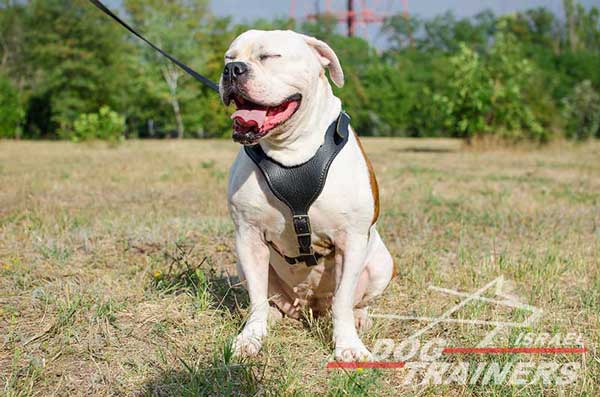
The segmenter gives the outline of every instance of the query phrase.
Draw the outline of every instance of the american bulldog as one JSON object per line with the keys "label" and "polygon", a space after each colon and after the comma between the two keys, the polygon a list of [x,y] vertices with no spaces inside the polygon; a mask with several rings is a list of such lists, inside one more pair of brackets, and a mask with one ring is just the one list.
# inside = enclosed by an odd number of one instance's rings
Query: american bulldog
{"label": "american bulldog", "polygon": [[[371,356],[357,333],[368,324],[367,308],[372,300],[383,292],[394,274],[393,260],[375,227],[379,211],[378,186],[371,166],[354,131],[350,129],[348,141],[331,164],[322,192],[310,208],[312,248],[319,256],[318,265],[309,267],[302,263],[291,265],[283,258],[297,256],[298,245],[289,209],[271,191],[259,169],[242,147],[231,169],[228,187],[228,205],[235,227],[235,244],[238,258],[237,270],[249,293],[250,313],[247,322],[234,342],[237,355],[256,356],[267,333],[269,316],[283,314],[297,319],[310,310],[317,314],[332,311],[335,359],[346,361],[368,360]],[[236,109],[233,115],[233,140],[244,145],[260,145],[267,157],[286,167],[303,164],[313,157],[324,141],[325,132],[342,111],[341,102],[333,93],[325,69],[334,84],[343,87],[344,75],[339,61],[333,50],[323,41],[291,31],[267,31],[251,30],[242,34],[233,41],[225,55],[225,67],[219,83],[221,99],[226,105],[235,104]]]}

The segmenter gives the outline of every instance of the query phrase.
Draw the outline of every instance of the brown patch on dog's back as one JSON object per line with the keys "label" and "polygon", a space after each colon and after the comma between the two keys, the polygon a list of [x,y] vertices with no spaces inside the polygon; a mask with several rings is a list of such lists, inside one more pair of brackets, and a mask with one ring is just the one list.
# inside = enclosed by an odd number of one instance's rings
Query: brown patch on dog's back
{"label": "brown patch on dog's back", "polygon": [[357,133],[353,130],[356,139],[364,159],[365,159],[369,173],[370,185],[373,198],[374,202],[374,212],[371,224],[374,224],[377,220],[379,216],[380,209],[379,198],[379,191],[378,184],[372,164],[365,152],[362,144]]}

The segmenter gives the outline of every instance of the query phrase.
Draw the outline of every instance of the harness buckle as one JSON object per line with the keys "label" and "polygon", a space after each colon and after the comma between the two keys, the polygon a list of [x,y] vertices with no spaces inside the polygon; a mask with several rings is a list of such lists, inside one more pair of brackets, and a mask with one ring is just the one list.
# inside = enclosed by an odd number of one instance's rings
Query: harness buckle
{"label": "harness buckle", "polygon": [[310,235],[311,233],[311,229],[310,220],[308,216],[309,215],[294,215],[293,218],[293,223],[295,232],[297,236]]}
{"label": "harness buckle", "polygon": [[311,228],[309,216],[305,214],[303,215],[294,215],[292,219],[293,219],[294,230],[298,241],[299,247],[299,252],[301,256],[314,254],[312,247],[311,240]]}

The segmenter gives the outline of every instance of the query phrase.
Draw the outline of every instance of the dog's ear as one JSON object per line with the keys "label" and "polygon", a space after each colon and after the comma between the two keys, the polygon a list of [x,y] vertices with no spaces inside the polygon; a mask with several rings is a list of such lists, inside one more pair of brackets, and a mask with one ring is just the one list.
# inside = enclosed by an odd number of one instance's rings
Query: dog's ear
{"label": "dog's ear", "polygon": [[336,86],[341,87],[344,85],[344,74],[341,65],[337,56],[330,46],[324,42],[313,37],[305,35],[302,35],[307,44],[315,50],[320,62],[323,67],[328,69],[331,79]]}

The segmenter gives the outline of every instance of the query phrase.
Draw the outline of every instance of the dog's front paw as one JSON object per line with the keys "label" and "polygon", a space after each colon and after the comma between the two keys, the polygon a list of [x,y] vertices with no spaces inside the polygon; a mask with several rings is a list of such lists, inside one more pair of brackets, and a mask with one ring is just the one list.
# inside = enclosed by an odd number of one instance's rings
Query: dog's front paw
{"label": "dog's front paw", "polygon": [[237,357],[252,357],[258,354],[262,346],[262,339],[266,332],[266,325],[259,327],[245,327],[237,337],[234,343],[234,352]]}
{"label": "dog's front paw", "polygon": [[335,359],[338,361],[350,362],[361,361],[368,361],[372,360],[372,356],[368,349],[364,345],[361,340],[357,337],[352,337],[350,338],[345,338],[336,340],[335,347]]}
{"label": "dog's front paw", "polygon": [[236,339],[234,343],[234,351],[236,356],[241,357],[252,357],[257,355],[261,349],[262,343],[260,339],[253,336],[248,336],[240,334]]}

